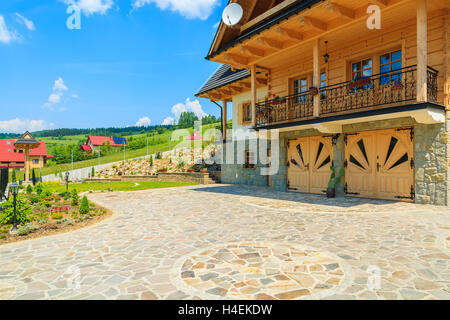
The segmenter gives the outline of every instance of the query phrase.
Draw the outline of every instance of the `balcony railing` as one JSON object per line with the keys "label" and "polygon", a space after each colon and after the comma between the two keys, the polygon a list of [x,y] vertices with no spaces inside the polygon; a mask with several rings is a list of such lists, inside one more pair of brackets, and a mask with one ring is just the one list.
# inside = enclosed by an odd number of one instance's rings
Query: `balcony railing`
{"label": "balcony railing", "polygon": [[260,102],[256,104],[257,126],[294,120],[309,118],[313,116],[313,98],[308,92],[282,97],[277,97],[273,99]]}
{"label": "balcony railing", "polygon": [[[320,99],[320,116],[361,111],[365,109],[382,108],[399,105],[410,102],[415,102],[417,98],[417,69],[415,65],[397,70],[357,80],[340,83],[321,88],[318,92]],[[303,93],[264,101],[257,103],[256,107],[257,119],[257,126],[262,126],[276,123],[303,120],[313,117],[313,100],[312,91]],[[437,103],[438,88],[437,83],[438,71],[428,66],[427,73],[428,101]]]}

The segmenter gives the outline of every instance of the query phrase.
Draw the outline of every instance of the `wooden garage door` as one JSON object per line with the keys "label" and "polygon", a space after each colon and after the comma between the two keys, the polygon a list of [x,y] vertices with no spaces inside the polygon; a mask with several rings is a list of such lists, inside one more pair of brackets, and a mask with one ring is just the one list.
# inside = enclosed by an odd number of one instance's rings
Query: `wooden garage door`
{"label": "wooden garage door", "polygon": [[346,186],[346,193],[351,196],[368,197],[382,199],[412,201],[414,200],[414,153],[413,128],[400,128],[394,129],[362,132],[349,134],[345,134],[345,162],[346,172],[345,176]]}
{"label": "wooden garage door", "polygon": [[315,136],[311,137],[306,137],[289,140],[288,157],[288,189],[292,191],[314,193],[322,193],[326,191],[331,172],[330,168],[332,164],[333,158],[332,138],[325,136]]}

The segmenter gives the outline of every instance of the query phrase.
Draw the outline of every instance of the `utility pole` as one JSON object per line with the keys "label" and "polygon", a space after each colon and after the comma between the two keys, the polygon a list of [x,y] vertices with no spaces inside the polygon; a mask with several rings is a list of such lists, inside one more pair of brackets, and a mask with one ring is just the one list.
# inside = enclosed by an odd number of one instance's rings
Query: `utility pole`
{"label": "utility pole", "polygon": [[74,170],[74,166],[73,161],[74,163],[73,153],[73,149],[72,151],[71,159],[72,161],[72,172]]}
{"label": "utility pole", "polygon": [[100,146],[98,146],[98,164],[100,167]]}
{"label": "utility pole", "polygon": [[149,155],[149,149],[148,136],[148,132],[146,133],[147,141],[147,158]]}

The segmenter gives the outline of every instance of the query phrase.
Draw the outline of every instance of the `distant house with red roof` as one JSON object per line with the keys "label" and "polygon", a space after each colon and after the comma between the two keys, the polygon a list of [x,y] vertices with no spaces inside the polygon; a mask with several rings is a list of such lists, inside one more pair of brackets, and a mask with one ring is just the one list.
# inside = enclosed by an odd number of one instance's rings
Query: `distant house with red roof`
{"label": "distant house with red roof", "polygon": [[81,145],[81,149],[86,152],[89,152],[94,150],[98,150],[98,148],[104,145],[109,145],[113,147],[123,147],[124,143],[126,146],[128,143],[127,139],[123,137],[118,137],[96,136],[89,136],[85,144]]}
{"label": "distant house with red roof", "polygon": [[[14,144],[16,140],[10,139],[0,140],[0,167],[5,167],[16,168],[20,169],[24,168],[25,156],[22,150],[16,150]],[[30,157],[32,161],[31,169],[40,168],[46,165],[48,159],[54,158],[53,156],[47,154],[46,146],[45,142],[40,141],[40,146],[30,151]]]}
{"label": "distant house with red roof", "polygon": [[187,140],[201,140],[203,139],[201,135],[198,132],[194,131],[188,138],[187,136]]}

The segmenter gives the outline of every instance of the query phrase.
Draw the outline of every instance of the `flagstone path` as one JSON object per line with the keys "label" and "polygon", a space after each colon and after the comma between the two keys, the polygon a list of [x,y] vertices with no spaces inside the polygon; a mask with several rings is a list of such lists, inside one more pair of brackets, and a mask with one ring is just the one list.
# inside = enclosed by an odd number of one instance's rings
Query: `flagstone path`
{"label": "flagstone path", "polygon": [[93,226],[68,233],[0,246],[0,299],[450,299],[450,208],[350,198],[327,199],[323,196],[275,192],[265,188],[222,185],[213,185],[139,191],[89,194],[90,199],[113,210],[113,217]]}

